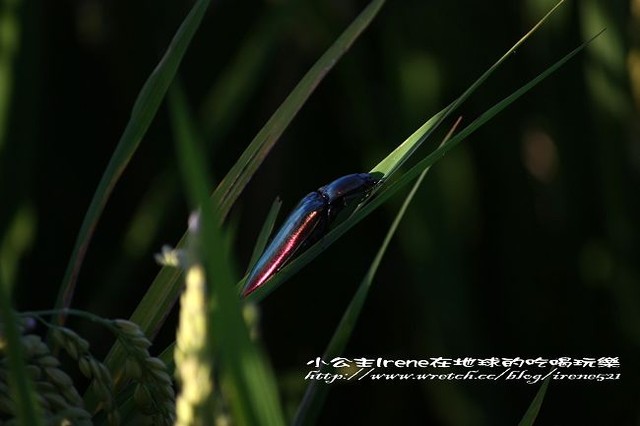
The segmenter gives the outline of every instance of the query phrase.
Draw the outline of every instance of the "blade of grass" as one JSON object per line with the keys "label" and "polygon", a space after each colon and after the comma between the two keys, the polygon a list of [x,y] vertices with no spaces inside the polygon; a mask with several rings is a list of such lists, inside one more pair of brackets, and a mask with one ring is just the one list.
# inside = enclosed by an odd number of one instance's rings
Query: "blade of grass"
{"label": "blade of grass", "polygon": [[[183,272],[182,268],[170,267],[163,267],[147,292],[132,315],[131,320],[140,326],[140,327],[151,341],[171,311],[181,293]],[[198,132],[195,128],[195,122],[183,96],[179,93],[168,97],[169,113],[175,140],[181,140],[185,138],[197,138]],[[116,387],[121,387],[121,372],[120,368],[123,364],[125,353],[122,346],[119,342],[115,342],[105,359],[105,363],[114,373],[114,383]],[[85,401],[88,406],[95,401],[95,395],[91,387],[85,395]],[[183,249],[188,239],[186,233],[177,244],[176,249]],[[169,283],[172,285],[161,285],[157,283]],[[173,356],[173,350],[168,355]]]}
{"label": "blade of grass", "polygon": [[[183,274],[181,268],[162,268],[156,280],[160,278],[170,281],[177,285],[158,287],[153,292],[149,290],[132,316],[132,321],[139,325],[150,339],[158,330],[152,326],[162,324],[176,302],[182,287],[180,278]],[[168,100],[170,118],[175,140],[193,139],[200,143],[200,139],[191,113],[177,81],[172,86]],[[105,361],[110,368],[120,365],[124,354],[122,347],[116,341]],[[184,247],[188,236],[184,234],[177,247],[180,248]],[[116,386],[120,385],[120,374],[114,376]]]}
{"label": "blade of grass", "polygon": [[384,0],[373,0],[358,16],[311,68],[297,85],[256,136],[214,192],[213,197],[216,207],[220,209],[220,216],[223,221],[230,209],[244,188],[292,120],[321,81],[370,23],[384,4]]}
{"label": "blade of grass", "polygon": [[556,71],[568,61],[580,52],[594,40],[601,35],[603,30],[573,50],[537,76],[486,111],[468,126],[450,140],[447,144],[440,147],[423,159],[394,183],[402,185],[414,178],[423,170],[443,158],[445,154],[456,146],[472,133],[526,93],[549,76]]}
{"label": "blade of grass", "polygon": [[518,424],[518,426],[533,426],[542,405],[550,380],[548,377],[542,384],[536,395],[524,415],[522,419]]}
{"label": "blade of grass", "polygon": [[[582,50],[603,32],[600,32],[562,58],[536,77],[486,111],[479,117],[453,137],[446,143],[428,155],[394,181],[382,186],[375,196],[367,200],[366,204],[347,219],[332,230],[320,241],[308,249],[279,272],[271,279],[251,294],[247,299],[256,302],[260,301],[291,276],[316,257],[352,227],[378,207],[402,187],[414,179],[424,170],[443,158],[445,154],[476,130],[542,81]],[[237,285],[242,286],[242,282]]]}
{"label": "blade of grass", "polygon": [[[74,248],[61,285],[55,307],[59,309],[69,307],[72,299],[80,268],[99,218],[114,187],[141,141],[152,121],[186,51],[208,7],[210,0],[198,0],[180,26],[162,58],[143,86],[132,109],[131,117],[111,158],[95,192],[78,234]],[[60,317],[58,321],[64,320]]]}
{"label": "blade of grass", "polygon": [[389,155],[373,168],[371,172],[380,172],[384,174],[386,178],[390,177],[395,171],[399,169],[402,165],[439,126],[448,116],[452,113],[482,85],[498,68],[526,42],[562,4],[565,0],[561,0],[544,16],[522,37],[488,69],[475,81],[452,103],[432,117],[404,142],[400,145]]}
{"label": "blade of grass", "polygon": [[278,213],[282,205],[282,202],[278,197],[273,203],[271,208],[266,218],[256,242],[247,270],[245,272],[246,276],[253,266],[258,260],[265,248],[269,238],[273,230]]}
{"label": "blade of grass", "polygon": [[[153,335],[157,332],[157,328],[150,328],[152,324],[158,325],[162,323],[172,308],[180,292],[181,285],[157,287],[155,292],[148,292],[131,319],[144,329],[149,330],[149,334]],[[185,138],[197,138],[194,120],[183,96],[174,94],[168,98],[173,129],[177,140],[181,140]],[[276,199],[267,217],[254,252],[254,257],[263,250],[281,205],[280,201]],[[120,361],[125,354],[117,341],[107,357],[108,365],[112,368],[122,363]],[[178,268],[162,268],[160,277],[170,282],[179,284],[182,271]],[[178,246],[183,247],[187,239],[184,235]],[[93,395],[89,392],[85,398],[89,401],[93,399]],[[115,377],[118,385],[120,376],[118,373]],[[170,357],[174,351],[166,352]]]}
{"label": "blade of grass", "polygon": [[[408,207],[429,170],[427,167],[419,176],[403,203],[387,233],[368,271],[363,279],[350,303],[342,317],[324,354],[322,359],[332,359],[342,354],[351,336],[363,307],[380,263]],[[311,381],[306,390],[293,422],[294,425],[311,425],[316,423],[318,415],[330,388],[329,384],[321,381]],[[459,118],[442,142],[441,146],[445,144],[460,123]],[[321,373],[327,372],[328,367],[322,364]]]}
{"label": "blade of grass", "polygon": [[[209,146],[207,151],[215,151],[216,145],[220,143],[237,121],[247,103],[247,99],[254,92],[261,77],[261,73],[268,63],[267,59],[275,43],[286,29],[285,18],[296,2],[287,2],[273,8],[259,22],[239,49],[235,57],[222,74],[212,85],[198,112],[202,138]],[[152,183],[149,190],[133,214],[129,227],[123,238],[123,251],[130,251],[133,244],[137,248],[136,252],[119,260],[120,264],[113,267],[113,275],[105,282],[126,284],[129,280],[121,278],[128,273],[128,266],[134,261],[131,259],[147,252],[151,243],[167,218],[166,212],[170,211],[169,206],[178,195],[178,186],[176,182],[177,171],[170,169]],[[94,295],[93,300],[103,302],[109,298],[119,297],[120,289],[111,285],[98,294]],[[151,210],[156,211],[152,216],[148,215]]]}
{"label": "blade of grass", "polygon": [[[214,356],[220,363],[220,372],[225,393],[236,423],[245,424],[285,425],[277,396],[277,390],[272,372],[268,368],[257,348],[251,343],[247,327],[242,316],[240,301],[235,290],[229,255],[220,227],[221,222],[218,211],[211,205],[204,157],[198,148],[193,137],[187,137],[188,129],[183,128],[177,133],[185,137],[176,140],[180,168],[191,205],[201,209],[199,229],[199,243],[202,248],[202,262],[206,272],[209,317],[207,322],[210,347],[214,348]],[[174,86],[171,91],[171,97],[179,97],[178,87]]]}
{"label": "blade of grass", "polygon": [[[180,280],[183,271],[178,268],[163,268],[155,279],[178,284],[174,286],[165,286],[153,287],[156,291],[148,292],[132,316],[132,320],[138,324],[152,336],[157,333],[159,325],[163,323],[176,301],[181,289]],[[184,137],[184,131],[193,136],[196,132],[192,114],[189,110],[183,97],[179,96],[173,96],[168,99],[172,121],[176,138]],[[252,262],[257,261],[257,257],[263,251],[274,224],[281,205],[281,200],[275,200],[264,224],[252,256]],[[107,357],[109,366],[121,365],[118,361],[111,361],[120,359],[124,354],[120,345],[116,343]],[[184,247],[186,240],[186,234],[178,244],[178,248]],[[178,135],[178,128],[182,129],[182,135]],[[173,351],[166,353],[172,357]]]}

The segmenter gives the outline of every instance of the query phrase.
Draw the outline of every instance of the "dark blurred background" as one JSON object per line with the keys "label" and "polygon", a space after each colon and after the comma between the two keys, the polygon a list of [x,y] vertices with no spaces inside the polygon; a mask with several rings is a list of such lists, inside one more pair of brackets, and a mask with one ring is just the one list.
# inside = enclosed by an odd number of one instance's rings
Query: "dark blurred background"
{"label": "dark blurred background", "polygon": [[[640,4],[633,0],[585,0],[568,3],[457,112],[466,124],[604,27],[608,30],[583,53],[465,141],[432,169],[406,216],[384,260],[346,356],[404,359],[438,357],[620,357],[619,381],[552,381],[538,421],[544,425],[640,425],[640,232]],[[83,217],[98,182],[126,124],[135,98],[193,1],[38,0],[3,0],[0,75],[0,233],[4,256],[3,271],[14,279],[16,305],[22,310],[51,308]],[[427,119],[458,96],[554,4],[546,0],[479,2],[389,0],[375,21],[317,89],[254,178],[232,212],[228,223],[237,231],[234,244],[238,277],[244,272],[259,229],[275,196],[284,198],[283,214],[308,192],[344,174],[369,170]],[[208,148],[212,176],[221,179],[245,147],[313,63],[367,3],[362,1],[214,1],[178,72]],[[174,244],[184,231],[188,213],[178,176],[167,110],[163,107],[117,186],[103,214],[82,269],[73,306],[109,317],[128,317],[158,271],[152,255],[165,243]],[[262,337],[279,380],[286,412],[292,414],[305,387],[306,361],[320,356],[404,197],[400,193],[262,303]],[[335,384],[320,418],[321,424],[513,425],[518,422],[540,386],[521,382],[404,382]],[[159,351],[170,341],[172,323],[154,347]],[[424,155],[440,141],[434,138],[419,151]]]}

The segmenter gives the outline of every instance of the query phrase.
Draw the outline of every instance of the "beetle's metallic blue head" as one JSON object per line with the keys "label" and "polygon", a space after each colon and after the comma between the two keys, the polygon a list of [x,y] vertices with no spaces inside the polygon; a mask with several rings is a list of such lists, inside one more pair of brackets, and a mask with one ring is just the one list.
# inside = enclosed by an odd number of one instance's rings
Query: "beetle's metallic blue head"
{"label": "beetle's metallic blue head", "polygon": [[344,176],[322,187],[318,190],[328,202],[328,208],[327,213],[330,221],[333,221],[335,218],[345,207],[359,204],[367,198],[373,189],[381,180],[370,173],[358,173]]}

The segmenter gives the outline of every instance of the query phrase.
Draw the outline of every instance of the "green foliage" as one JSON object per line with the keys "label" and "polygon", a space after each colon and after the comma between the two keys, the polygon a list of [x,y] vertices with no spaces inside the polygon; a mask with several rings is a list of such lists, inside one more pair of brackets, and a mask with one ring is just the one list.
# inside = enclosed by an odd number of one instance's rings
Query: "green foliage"
{"label": "green foliage", "polygon": [[[462,329],[476,329],[471,320],[478,310],[498,312],[479,316],[485,320],[513,308],[502,327],[507,331],[530,308],[552,303],[548,294],[507,286],[508,302],[487,301],[460,271],[471,245],[453,224],[471,212],[453,210],[447,197],[468,197],[475,170],[453,170],[445,161],[431,182],[450,185],[444,196],[428,186],[428,203],[417,190],[429,169],[448,154],[453,165],[464,165],[470,149],[460,143],[487,130],[482,126],[502,112],[519,108],[516,101],[566,64],[596,37],[591,31],[582,44],[523,85],[488,78],[517,60],[533,34],[563,2],[559,2],[494,64],[464,91],[455,85],[454,101],[424,122],[406,141],[394,148],[380,141],[398,139],[392,128],[407,118],[425,115],[420,102],[429,90],[450,83],[445,71],[429,68],[437,62],[402,37],[418,44],[424,30],[404,24],[414,17],[397,18],[401,5],[387,5],[391,19],[378,17],[384,0],[372,0],[361,12],[331,23],[332,6],[294,1],[262,6],[262,12],[235,11],[226,3],[209,11],[209,1],[197,0],[178,28],[152,73],[130,86],[140,87],[127,122],[86,211],[54,305],[52,296],[44,299],[54,310],[13,313],[30,290],[4,282],[20,280],[21,263],[33,241],[54,251],[35,235],[36,219],[47,220],[30,199],[5,197],[16,205],[0,215],[4,235],[0,241],[0,375],[9,379],[0,386],[0,410],[22,424],[70,421],[80,424],[209,424],[229,422],[236,424],[315,424],[324,409],[329,386],[320,382],[305,382],[299,366],[291,386],[272,354],[285,339],[314,335],[319,323],[334,324],[333,318],[342,315],[324,352],[324,359],[345,354],[367,305],[382,322],[371,326],[380,352],[403,351],[454,353],[466,349],[488,350]],[[385,176],[374,195],[244,301],[237,296],[243,281],[238,273],[257,261],[275,227],[282,202],[278,198],[266,215],[250,210],[256,229],[262,223],[258,238],[248,236],[241,213],[256,201],[253,185],[269,188],[262,173],[273,175],[276,142],[286,147],[290,138],[303,140],[293,149],[296,168],[280,173],[293,188],[304,174],[318,174],[319,183],[329,180],[324,174],[359,171],[358,160]],[[179,267],[163,266],[150,285],[122,271],[141,262],[122,249],[113,267],[105,286],[78,277],[92,238],[100,239],[98,221],[106,206],[119,203],[116,189],[135,152],[144,150],[143,138],[155,151],[171,151],[163,173],[144,200],[135,199],[135,217],[122,245],[145,254],[160,251],[153,234],[171,227],[174,236],[184,228],[169,216],[180,177],[187,208],[175,217],[198,211],[198,215],[171,254]],[[16,7],[16,0],[3,3],[0,42],[7,50],[0,51],[0,165],[7,166],[18,148],[7,109],[22,86],[13,89],[19,44],[12,42],[20,13],[27,25],[33,9]],[[587,281],[610,280],[613,265],[620,267],[618,287],[612,290],[625,315],[619,330],[633,340],[638,309],[632,302],[637,269],[619,259],[607,243],[592,241],[582,257]],[[514,418],[510,411],[492,413],[487,392],[472,398],[462,384],[443,389],[426,384],[422,389],[444,424],[467,424],[477,406],[492,419]],[[321,286],[307,284],[305,298],[265,298],[324,252],[342,253],[336,242],[355,244],[344,262],[354,264],[349,273],[332,266],[322,273]],[[266,106],[253,101],[283,85],[277,74],[265,79],[266,63],[287,39],[315,49],[291,69],[303,77]],[[364,237],[384,242],[367,244],[343,236],[366,217],[390,207],[390,199],[411,182],[415,182],[389,228],[371,222]],[[267,352],[257,340],[259,320],[257,302],[267,311],[275,305],[290,325],[306,326],[296,331],[268,330],[269,336],[278,335]],[[530,175],[544,185],[552,179],[549,150],[538,135],[523,155]],[[474,100],[485,89],[492,99],[480,98],[478,114],[471,105],[461,114],[471,116],[469,123],[428,154],[425,146],[454,113]],[[108,328],[117,338],[104,360],[88,345],[101,334],[61,325],[66,316],[78,317]],[[99,312],[135,308],[129,320],[107,320],[95,314],[68,309],[77,290],[76,304],[87,304],[83,288],[97,289],[91,300]],[[621,248],[633,246],[623,237],[636,228],[616,194],[607,204],[623,224],[608,223]],[[379,249],[355,293],[333,284],[351,282],[370,245]],[[334,84],[341,79],[346,83],[328,108],[319,108],[314,92],[322,84]],[[483,69],[485,57],[469,48],[461,52],[444,41],[437,47],[461,54],[464,68]],[[533,425],[540,411],[549,381],[545,381],[519,424]],[[368,299],[380,268],[384,280],[394,281],[382,305]],[[198,87],[186,51],[209,54],[207,61],[193,54],[211,88]],[[104,22],[79,18],[78,32],[92,40]],[[348,108],[347,131],[325,129],[325,117],[342,114]],[[622,116],[628,102],[621,93],[606,89],[611,110]],[[46,342],[17,320],[35,318],[51,337]],[[497,231],[488,238],[523,251],[518,232],[507,238]],[[514,152],[483,153],[492,164],[514,163]],[[435,20],[429,30],[454,39],[451,24]],[[394,338],[415,327],[414,346],[402,346]],[[88,2],[77,14],[95,19],[100,2]],[[167,320],[183,288],[178,326]],[[604,22],[591,2],[585,10],[587,23]],[[516,172],[481,188],[501,187],[519,178]],[[615,189],[620,187],[612,160],[604,168]],[[503,48],[477,39],[477,49],[493,54]],[[362,49],[354,45],[368,27],[374,35]],[[399,267],[384,271],[384,254],[395,256]],[[374,68],[362,68],[362,56],[377,54]],[[228,29],[227,40],[210,36],[211,27]],[[90,381],[82,398],[73,375]],[[439,213],[430,222],[421,217],[427,204]],[[251,33],[240,35],[236,22],[251,23]],[[511,347],[486,336],[487,343],[510,352]],[[603,74],[590,74],[596,87],[605,87]],[[169,120],[158,120],[166,94]],[[254,248],[247,264],[236,253]],[[162,21],[158,7],[144,19]],[[514,304],[521,293],[537,301]],[[151,342],[163,354],[156,358],[149,353]],[[433,95],[433,105],[446,105],[449,101]],[[357,419],[370,424],[377,408],[373,403],[371,416]],[[84,139],[82,118],[73,122]],[[175,368],[177,398],[169,372]],[[111,293],[110,303],[100,303],[100,296]],[[465,345],[450,342],[459,332]],[[326,136],[335,136],[342,141],[332,146]],[[332,306],[315,316],[330,297]],[[27,285],[51,281],[40,276]],[[168,139],[174,141],[175,154],[166,147]],[[135,297],[124,297],[125,289],[135,290]],[[325,346],[322,332],[314,342]],[[393,300],[408,308],[393,309]],[[395,233],[400,249],[392,250]],[[11,195],[4,180],[0,190]],[[527,246],[524,258],[536,252]],[[105,271],[111,262],[99,259]],[[532,317],[544,322],[544,312]],[[246,205],[241,194],[254,199]],[[515,276],[528,269],[515,267]],[[467,198],[457,204],[473,206]],[[351,298],[344,312],[342,300]],[[180,80],[177,68],[186,69]],[[620,60],[606,63],[620,67]]]}

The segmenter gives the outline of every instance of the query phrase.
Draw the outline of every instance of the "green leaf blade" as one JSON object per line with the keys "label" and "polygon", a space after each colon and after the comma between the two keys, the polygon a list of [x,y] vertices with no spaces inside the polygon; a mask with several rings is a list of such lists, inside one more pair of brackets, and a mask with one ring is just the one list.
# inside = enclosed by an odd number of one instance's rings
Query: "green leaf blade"
{"label": "green leaf blade", "polygon": [[536,395],[525,413],[522,419],[518,424],[518,426],[533,426],[539,412],[541,408],[550,380],[551,379],[546,379],[542,384]]}
{"label": "green leaf blade", "polygon": [[[208,295],[208,319],[207,324],[208,344],[213,350],[213,358],[220,361],[221,382],[226,399],[238,424],[246,424],[285,425],[277,396],[277,390],[273,373],[268,367],[263,355],[259,353],[258,347],[251,342],[248,330],[243,318],[240,299],[235,288],[229,251],[221,227],[221,219],[209,200],[209,182],[202,154],[198,148],[196,139],[186,126],[178,126],[176,141],[179,160],[184,182],[192,207],[200,209],[198,230],[199,244],[202,249],[202,263],[206,272],[206,288]],[[177,99],[172,105],[180,104],[182,97],[177,87],[172,89],[172,98]],[[181,108],[174,113],[179,116],[186,108]],[[183,116],[179,123],[186,123]]]}
{"label": "green leaf blade", "polygon": [[98,221],[113,189],[140,143],[155,116],[190,42],[199,26],[208,7],[210,0],[198,0],[180,26],[162,58],[145,83],[139,94],[133,107],[130,119],[100,181],[88,208],[76,240],[74,248],[61,285],[55,306],[58,310],[70,307],[80,269]]}

